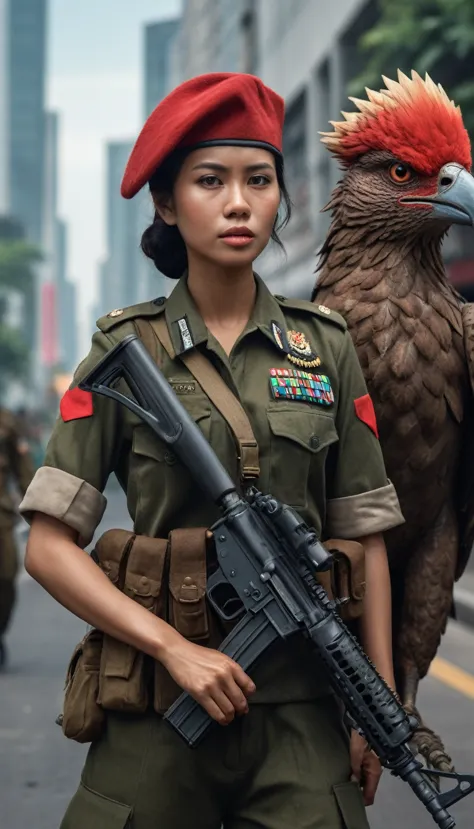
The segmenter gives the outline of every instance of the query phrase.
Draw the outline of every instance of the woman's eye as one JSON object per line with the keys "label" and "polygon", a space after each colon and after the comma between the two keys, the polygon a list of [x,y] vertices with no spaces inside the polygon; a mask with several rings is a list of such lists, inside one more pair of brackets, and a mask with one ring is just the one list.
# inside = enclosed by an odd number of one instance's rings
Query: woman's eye
{"label": "woman's eye", "polygon": [[412,180],[414,176],[413,172],[410,167],[402,163],[396,162],[391,165],[389,169],[389,173],[392,180],[396,183],[403,184],[408,182]]}
{"label": "woman's eye", "polygon": [[215,186],[220,184],[220,181],[217,176],[213,175],[208,175],[204,176],[199,179],[199,183],[203,184],[204,186],[211,187]]}
{"label": "woman's eye", "polygon": [[265,185],[270,183],[270,179],[266,176],[262,174],[258,175],[256,175],[251,177],[250,182],[251,184],[260,186]]}

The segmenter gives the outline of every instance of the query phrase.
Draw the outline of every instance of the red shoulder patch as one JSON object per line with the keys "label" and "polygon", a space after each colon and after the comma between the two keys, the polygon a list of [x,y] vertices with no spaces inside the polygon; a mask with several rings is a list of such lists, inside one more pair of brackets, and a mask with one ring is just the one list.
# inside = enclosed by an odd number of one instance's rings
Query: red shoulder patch
{"label": "red shoulder patch", "polygon": [[377,438],[379,438],[378,430],[375,411],[371,398],[369,394],[366,394],[361,397],[354,400],[354,405],[357,417],[371,429]]}
{"label": "red shoulder patch", "polygon": [[93,408],[92,393],[76,387],[65,392],[60,402],[60,410],[61,416],[64,422],[85,417],[89,417],[93,415]]}

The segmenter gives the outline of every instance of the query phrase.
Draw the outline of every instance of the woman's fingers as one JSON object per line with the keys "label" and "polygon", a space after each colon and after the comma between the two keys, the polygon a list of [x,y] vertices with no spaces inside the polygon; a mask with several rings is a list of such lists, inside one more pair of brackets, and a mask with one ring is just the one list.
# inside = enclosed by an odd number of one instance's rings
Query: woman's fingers
{"label": "woman's fingers", "polygon": [[362,777],[363,781],[363,792],[364,802],[367,807],[374,803],[376,793],[382,772],[381,764],[378,758],[373,751],[368,751],[365,755],[363,761]]}
{"label": "woman's fingers", "polygon": [[213,720],[214,720],[221,725],[227,725],[234,717],[234,713],[232,708],[232,715],[225,714],[221,706],[212,697],[206,696],[202,700],[198,700],[199,702]]}
{"label": "woman's fingers", "polygon": [[231,662],[231,667],[232,675],[234,679],[237,684],[242,690],[246,697],[254,693],[256,689],[255,685],[251,678],[246,674],[239,664],[235,662]]}

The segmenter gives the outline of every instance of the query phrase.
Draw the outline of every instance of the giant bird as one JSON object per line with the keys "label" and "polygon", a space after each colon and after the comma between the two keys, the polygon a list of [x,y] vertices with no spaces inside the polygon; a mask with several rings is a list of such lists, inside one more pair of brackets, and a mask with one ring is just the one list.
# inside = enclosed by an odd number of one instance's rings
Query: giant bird
{"label": "giant bird", "polygon": [[[341,313],[348,323],[375,407],[381,444],[389,478],[395,484],[406,523],[386,534],[392,582],[394,659],[397,687],[406,709],[417,714],[416,699],[419,682],[427,673],[438,648],[452,607],[454,581],[462,575],[474,537],[474,427],[472,381],[474,358],[474,306],[465,303],[448,280],[440,251],[443,237],[451,224],[472,225],[474,214],[474,179],[471,175],[470,141],[459,109],[438,84],[413,72],[411,78],[399,71],[398,82],[384,77],[385,88],[377,92],[367,89],[367,100],[352,99],[358,110],[342,114],[345,120],[332,123],[333,131],[322,133],[322,142],[339,160],[344,172],[327,205],[333,219],[320,253],[317,279],[312,299]],[[452,769],[451,760],[438,736],[421,719],[414,743],[429,765],[444,770]]]}

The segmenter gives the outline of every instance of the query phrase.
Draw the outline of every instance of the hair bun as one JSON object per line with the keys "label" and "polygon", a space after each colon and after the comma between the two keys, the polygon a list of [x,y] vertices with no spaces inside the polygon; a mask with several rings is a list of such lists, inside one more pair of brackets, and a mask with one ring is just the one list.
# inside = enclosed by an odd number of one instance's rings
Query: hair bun
{"label": "hair bun", "polygon": [[179,279],[188,266],[186,247],[182,237],[177,227],[167,225],[158,214],[155,214],[154,222],[143,233],[141,241],[141,248],[144,254],[153,261],[156,268],[167,277],[174,279]]}

